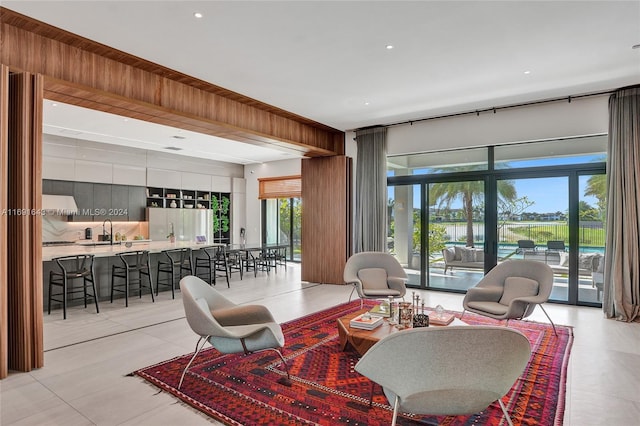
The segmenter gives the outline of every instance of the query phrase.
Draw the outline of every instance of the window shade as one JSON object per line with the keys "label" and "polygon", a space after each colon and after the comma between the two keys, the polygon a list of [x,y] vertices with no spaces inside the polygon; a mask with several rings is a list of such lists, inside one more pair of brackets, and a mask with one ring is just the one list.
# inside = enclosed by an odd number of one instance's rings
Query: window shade
{"label": "window shade", "polygon": [[291,198],[301,197],[301,176],[287,176],[283,177],[259,178],[259,199]]}

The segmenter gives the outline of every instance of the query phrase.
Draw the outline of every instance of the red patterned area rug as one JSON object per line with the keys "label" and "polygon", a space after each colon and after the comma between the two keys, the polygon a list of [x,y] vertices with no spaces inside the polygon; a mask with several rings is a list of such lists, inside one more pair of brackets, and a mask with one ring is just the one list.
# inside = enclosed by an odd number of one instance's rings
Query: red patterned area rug
{"label": "red patterned area rug", "polygon": [[[336,319],[360,308],[360,301],[354,301],[283,324],[286,343],[283,353],[290,368],[291,387],[279,383],[285,375],[277,355],[270,351],[249,355],[224,355],[210,347],[199,354],[189,370],[180,391],[176,389],[182,372],[192,354],[188,354],[139,370],[134,373],[222,423],[233,425],[289,425],[308,424],[331,425],[390,425],[392,410],[378,385],[374,387],[374,404],[369,406],[371,382],[353,369],[359,358],[355,352],[340,351]],[[523,374],[503,400],[515,425],[561,425],[563,420],[567,366],[573,337],[572,328],[564,326],[556,326],[558,333],[556,338],[550,325],[527,321],[510,321],[509,326],[520,331],[528,337],[532,348],[532,356]],[[421,416],[406,414],[399,416],[398,425],[498,425],[506,424],[497,401],[482,412],[469,416]],[[466,312],[463,320],[469,324],[496,325],[496,321]]]}

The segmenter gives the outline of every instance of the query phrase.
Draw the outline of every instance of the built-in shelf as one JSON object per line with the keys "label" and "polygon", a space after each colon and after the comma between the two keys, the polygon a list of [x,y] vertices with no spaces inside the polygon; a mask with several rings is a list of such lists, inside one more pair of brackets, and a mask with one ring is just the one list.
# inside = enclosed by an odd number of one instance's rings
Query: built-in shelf
{"label": "built-in shelf", "polygon": [[203,191],[153,187],[148,187],[146,205],[151,208],[176,208],[207,209],[211,209],[211,201],[212,193],[208,191]]}
{"label": "built-in shelf", "polygon": [[204,191],[155,187],[147,187],[147,193],[146,204],[148,208],[169,208],[192,209],[213,209],[213,226],[214,242],[230,243],[231,217],[231,194],[223,192]]}

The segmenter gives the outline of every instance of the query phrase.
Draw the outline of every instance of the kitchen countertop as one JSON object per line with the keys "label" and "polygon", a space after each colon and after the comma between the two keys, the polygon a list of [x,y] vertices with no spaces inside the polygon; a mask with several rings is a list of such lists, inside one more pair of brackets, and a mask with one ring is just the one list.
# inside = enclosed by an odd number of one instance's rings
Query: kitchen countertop
{"label": "kitchen countertop", "polygon": [[58,257],[89,254],[93,254],[96,258],[101,257],[108,257],[115,256],[119,253],[137,250],[147,250],[151,253],[157,253],[166,250],[180,248],[184,248],[199,249],[205,247],[223,246],[226,244],[218,243],[199,243],[188,241],[177,241],[173,243],[166,241],[135,242],[135,239],[132,246],[127,248],[125,244],[117,244],[111,245],[107,244],[91,245],[76,245],[50,246],[42,248],[42,261],[50,261],[54,258]]}

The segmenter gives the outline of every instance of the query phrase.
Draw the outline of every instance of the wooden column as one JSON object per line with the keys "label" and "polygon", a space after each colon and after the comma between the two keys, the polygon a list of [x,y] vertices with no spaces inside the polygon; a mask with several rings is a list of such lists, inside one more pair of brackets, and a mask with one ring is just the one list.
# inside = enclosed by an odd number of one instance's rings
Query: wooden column
{"label": "wooden column", "polygon": [[43,342],[42,261],[41,243],[42,235],[42,219],[40,215],[42,186],[42,121],[43,77],[28,73],[9,74],[8,120],[7,193],[7,230],[5,239],[7,246],[7,268],[8,364],[9,368],[20,371],[29,371],[43,366],[44,357]]}
{"label": "wooden column", "polygon": [[9,71],[7,66],[0,64],[0,379],[5,378],[8,374],[8,326],[7,303],[8,290],[7,261],[8,254],[7,245],[7,215],[5,214],[7,207],[8,177],[8,163],[7,159],[8,151],[8,87]]}
{"label": "wooden column", "polygon": [[352,252],[352,198],[351,193],[352,171],[352,159],[345,156],[302,159],[302,250],[301,277],[304,281],[335,284],[344,284],[343,275],[344,267]]}

